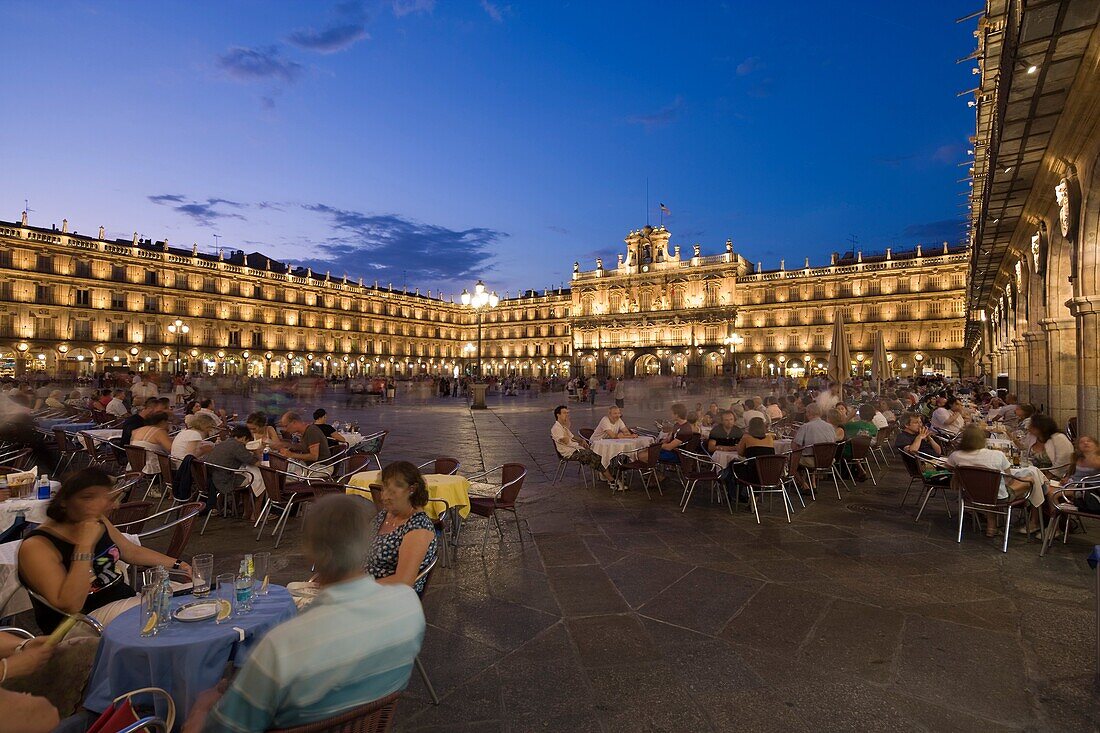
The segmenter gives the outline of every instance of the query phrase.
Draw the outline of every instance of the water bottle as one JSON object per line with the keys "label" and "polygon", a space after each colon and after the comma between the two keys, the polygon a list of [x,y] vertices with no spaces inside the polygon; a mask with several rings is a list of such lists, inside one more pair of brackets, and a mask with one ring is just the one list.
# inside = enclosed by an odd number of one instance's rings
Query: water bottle
{"label": "water bottle", "polygon": [[157,604],[158,620],[157,626],[161,628],[166,627],[170,620],[171,608],[172,590],[169,573],[165,568],[157,566],[157,574],[159,581],[158,600]]}
{"label": "water bottle", "polygon": [[239,612],[245,613],[251,610],[251,602],[253,590],[253,582],[254,564],[252,554],[245,554],[240,564],[236,582],[236,607]]}
{"label": "water bottle", "polygon": [[269,463],[269,459],[270,455],[269,447],[265,444],[263,449],[262,456],[262,461],[265,465]]}
{"label": "water bottle", "polygon": [[38,481],[38,485],[37,498],[40,500],[49,500],[51,497],[51,493],[50,482],[48,474],[42,474]]}

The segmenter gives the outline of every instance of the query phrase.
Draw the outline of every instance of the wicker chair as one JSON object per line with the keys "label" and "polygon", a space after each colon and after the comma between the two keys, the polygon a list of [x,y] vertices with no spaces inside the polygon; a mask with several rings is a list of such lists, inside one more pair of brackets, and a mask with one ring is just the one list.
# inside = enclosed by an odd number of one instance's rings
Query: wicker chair
{"label": "wicker chair", "polygon": [[1063,545],[1068,541],[1070,520],[1100,520],[1100,514],[1091,512],[1070,501],[1074,497],[1083,495],[1090,492],[1100,492],[1100,477],[1091,477],[1081,481],[1065,485],[1055,490],[1052,494],[1063,494],[1062,500],[1050,502],[1054,513],[1044,534],[1044,541],[1040,556],[1044,556],[1058,533],[1060,523],[1064,522]]}
{"label": "wicker chair", "polygon": [[833,480],[839,500],[843,498],[840,491],[840,486],[843,481],[836,467],[838,451],[838,443],[818,443],[808,447],[812,452],[814,466],[801,466],[802,470],[806,473],[809,485],[815,489],[818,475],[828,476]]}
{"label": "wicker chair", "polygon": [[965,513],[967,509],[1006,516],[1002,552],[1007,552],[1007,546],[1011,528],[1012,510],[1017,507],[1024,507],[1028,502],[1027,494],[1015,499],[999,499],[998,495],[1002,481],[1014,477],[992,469],[968,466],[956,466],[954,470],[954,483],[959,491],[960,506],[957,542],[961,543]]}
{"label": "wicker chair", "polygon": [[659,493],[663,495],[658,470],[659,457],[661,449],[660,444],[654,443],[641,451],[635,459],[627,461],[621,465],[622,476],[626,476],[633,472],[637,472],[648,498],[652,498],[649,492],[649,477],[653,478]]}
{"label": "wicker chair", "polygon": [[[757,494],[762,499],[764,494],[773,493],[781,494],[788,523],[791,523],[791,513],[795,510],[787,492],[785,471],[787,467],[788,457],[784,455],[765,455],[756,456],[738,464],[738,468],[751,467],[755,470],[756,482],[743,479],[744,471],[738,472],[735,468],[734,475],[739,485],[746,487],[757,523],[761,523]],[[731,505],[731,514],[733,510]]]}
{"label": "wicker chair", "polygon": [[[720,475],[722,471],[722,467],[705,454],[683,450],[679,450],[680,459],[690,462],[689,466],[680,470],[685,484],[680,502],[682,513],[686,512],[687,507],[696,488],[700,483],[711,485],[711,499],[713,503],[717,489],[721,489]],[[717,494],[721,498],[721,490]]]}
{"label": "wicker chair", "polygon": [[484,472],[469,476],[470,480],[483,479],[499,470],[501,477],[499,487],[492,496],[470,496],[470,512],[485,518],[486,524],[481,551],[484,556],[490,529],[490,519],[494,521],[503,540],[503,532],[497,512],[510,512],[514,517],[521,544],[523,543],[523,530],[520,517],[518,513],[516,503],[527,473],[526,467],[517,463],[507,463]]}
{"label": "wicker chair", "polygon": [[279,729],[269,729],[268,733],[385,733],[391,729],[395,709],[401,693],[396,692],[365,705],[357,707],[327,719],[291,728]]}

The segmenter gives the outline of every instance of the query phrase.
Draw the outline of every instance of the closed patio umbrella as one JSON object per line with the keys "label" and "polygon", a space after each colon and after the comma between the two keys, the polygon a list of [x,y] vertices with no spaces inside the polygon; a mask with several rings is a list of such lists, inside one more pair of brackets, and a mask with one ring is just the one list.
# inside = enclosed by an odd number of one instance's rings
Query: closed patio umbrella
{"label": "closed patio umbrella", "polygon": [[844,328],[843,311],[838,307],[834,312],[833,333],[832,342],[828,362],[828,372],[830,379],[843,386],[850,378],[850,367],[851,359]]}
{"label": "closed patio umbrella", "polygon": [[883,333],[880,329],[876,334],[871,366],[872,379],[876,382],[878,394],[881,394],[883,382],[891,377],[890,366],[887,356]]}

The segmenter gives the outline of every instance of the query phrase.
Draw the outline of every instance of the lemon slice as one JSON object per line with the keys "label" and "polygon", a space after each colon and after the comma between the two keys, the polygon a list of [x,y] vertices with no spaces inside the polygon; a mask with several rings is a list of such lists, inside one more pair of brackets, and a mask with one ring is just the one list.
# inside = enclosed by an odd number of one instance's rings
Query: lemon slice
{"label": "lemon slice", "polygon": [[266,574],[261,585],[261,593],[267,593],[269,588],[269,584],[270,576]]}
{"label": "lemon slice", "polygon": [[232,607],[228,600],[219,599],[217,603],[217,612],[216,621],[220,622],[228,619],[231,615],[232,611]]}
{"label": "lemon slice", "polygon": [[158,619],[158,615],[155,611],[150,616],[142,630],[142,634],[149,634],[153,632],[157,625]]}

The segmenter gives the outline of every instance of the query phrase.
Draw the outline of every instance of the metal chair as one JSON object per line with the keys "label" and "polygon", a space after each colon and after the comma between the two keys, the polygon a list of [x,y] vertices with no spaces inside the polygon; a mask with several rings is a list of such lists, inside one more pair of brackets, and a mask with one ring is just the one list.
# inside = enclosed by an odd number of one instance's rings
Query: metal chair
{"label": "metal chair", "polygon": [[351,451],[343,460],[343,462],[338,471],[338,475],[334,475],[334,480],[339,483],[348,483],[351,477],[358,473],[368,470],[371,459],[370,454]]}
{"label": "metal chair", "polygon": [[95,618],[82,613],[78,613],[70,614],[59,609],[50,603],[40,594],[28,586],[24,584],[23,587],[26,591],[32,600],[44,606],[54,612],[62,616],[72,616],[79,622],[89,627],[95,636],[102,636],[104,626]]}
{"label": "metal chair", "polygon": [[[787,493],[785,473],[789,457],[785,455],[765,455],[750,458],[738,464],[734,471],[734,475],[738,484],[747,487],[752,508],[758,524],[760,524],[759,503],[755,495],[759,494],[762,500],[764,494],[773,493],[781,493],[788,523],[791,523],[791,515],[794,509]],[[745,480],[744,471],[748,468],[754,469],[756,481]]]}
{"label": "metal chair", "polygon": [[260,465],[259,469],[264,482],[265,500],[255,524],[259,529],[256,540],[260,539],[273,509],[278,510],[280,515],[272,532],[272,536],[276,536],[275,549],[280,543],[292,510],[298,505],[310,502],[324,493],[346,493],[347,486],[331,482],[316,482],[306,483],[298,481],[287,481],[287,478],[299,479],[297,477],[269,466]]}
{"label": "metal chair", "polygon": [[460,460],[450,457],[439,457],[431,461],[425,462],[417,467],[421,470],[429,466],[433,467],[431,473],[441,475],[456,475],[461,465]]}
{"label": "metal chair", "polygon": [[116,526],[121,525],[127,526],[135,535],[143,530],[145,522],[150,514],[154,504],[148,501],[132,501],[119,504],[107,512],[107,519]]}
{"label": "metal chair", "polygon": [[[417,671],[426,687],[433,705],[439,705],[440,699],[428,676],[425,668],[418,654],[414,661],[414,665]],[[424,587],[420,594],[422,600],[427,591],[437,561],[433,559],[429,566],[416,576],[414,583],[414,587],[422,578],[424,581]]]}
{"label": "metal chair", "polygon": [[816,488],[817,477],[820,475],[829,476],[834,482],[838,498],[842,500],[840,485],[842,480],[836,468],[836,463],[839,443],[818,443],[808,447],[813,453],[814,466],[800,466],[806,474],[808,483],[812,488]]}
{"label": "metal chair", "polygon": [[1100,476],[1093,476],[1080,481],[1064,485],[1052,491],[1051,495],[1062,494],[1061,500],[1050,501],[1054,513],[1044,533],[1043,546],[1040,553],[1041,557],[1045,555],[1058,533],[1060,523],[1064,522],[1063,545],[1068,541],[1069,527],[1071,520],[1100,519],[1100,513],[1090,512],[1069,499],[1075,496],[1083,496],[1088,493],[1095,492],[1100,492]]}
{"label": "metal chair", "polygon": [[85,454],[84,447],[74,441],[62,427],[53,427],[52,432],[54,437],[55,447],[59,454],[59,458],[55,471],[57,475],[63,475],[76,464],[79,457]]}
{"label": "metal chair", "polygon": [[663,495],[658,470],[659,457],[661,449],[660,444],[655,443],[638,452],[638,458],[624,462],[621,466],[621,475],[627,476],[634,471],[638,474],[648,499],[650,497],[648,477],[652,477],[660,494]]}
{"label": "metal chair", "polygon": [[[244,494],[246,499],[255,495],[253,490],[254,474],[245,469],[235,469],[211,463],[197,457],[192,459],[191,467],[194,485],[198,488],[197,498],[207,499],[213,491],[215,508],[219,499],[223,501],[223,515],[228,516],[232,507],[232,513],[236,516],[236,500],[240,494]],[[239,479],[244,479],[243,483],[237,481],[238,486],[231,495],[218,492],[212,480],[212,474],[215,470],[231,474]],[[208,512],[199,535],[204,534],[213,512]]]}
{"label": "metal chair", "polygon": [[382,698],[344,712],[332,717],[295,727],[280,729],[269,729],[266,733],[385,733],[391,729],[395,709],[401,693],[395,692]]}
{"label": "metal chair", "polygon": [[388,430],[382,430],[375,433],[365,436],[359,445],[355,446],[358,452],[365,453],[373,458],[377,466],[377,470],[381,470],[380,454],[384,444],[385,439],[388,434]]}
{"label": "metal chair", "polygon": [[1011,526],[1012,512],[1014,507],[1021,507],[1027,504],[1029,498],[1026,494],[1018,498],[999,499],[998,495],[1002,481],[1015,477],[991,469],[968,466],[956,466],[954,470],[954,480],[959,492],[959,517],[957,542],[961,543],[963,523],[967,509],[1006,516],[1002,552],[1006,552]]}
{"label": "metal chair", "polygon": [[[924,497],[914,521],[919,521],[928,502],[932,495],[939,492],[943,498],[947,515],[951,518],[950,504],[946,495],[947,491],[955,489],[953,478],[949,481],[926,478],[920,466],[921,458],[902,450],[902,457],[911,476],[915,470],[924,490]],[[932,457],[925,456],[926,460]]]}
{"label": "metal chair", "polygon": [[476,479],[484,479],[499,470],[502,474],[499,487],[492,496],[470,496],[470,513],[486,518],[486,524],[481,551],[484,556],[489,534],[489,518],[494,521],[503,541],[503,530],[497,515],[498,512],[510,512],[514,517],[520,541],[523,545],[521,519],[517,510],[516,501],[521,490],[527,473],[526,467],[517,463],[507,463],[468,477],[472,481]]}
{"label": "metal chair", "polygon": [[[569,463],[576,463],[578,467],[578,473],[587,489],[588,486],[588,478],[585,472],[585,466],[578,461],[571,460],[570,457],[563,456],[559,449],[557,441],[552,441],[555,453],[559,460],[554,479],[553,484],[557,485],[562,479]],[[593,486],[595,483],[595,477],[593,477]]]}
{"label": "metal chair", "polygon": [[167,549],[163,552],[170,557],[179,558],[184,552],[192,533],[195,519],[201,513],[205,506],[202,502],[189,502],[179,504],[134,522],[117,524],[115,528],[125,531],[132,525],[139,525],[143,528],[145,523],[150,523],[157,518],[166,517],[173,513],[178,513],[177,519],[167,521],[151,530],[135,532],[142,545],[147,545],[146,540],[171,530],[171,534]]}
{"label": "metal chair", "polygon": [[860,468],[865,471],[872,481],[872,483],[877,487],[877,481],[871,468],[868,456],[871,451],[872,439],[866,435],[858,435],[851,438],[848,442],[851,447],[851,455],[848,459],[850,465]]}
{"label": "metal chair", "polygon": [[[712,492],[711,500],[714,501],[715,489],[720,488],[720,475],[723,467],[704,454],[680,449],[679,454],[682,459],[686,458],[694,464],[691,468],[681,469],[681,475],[685,483],[680,502],[682,514],[686,509],[697,486],[702,483],[711,485]],[[721,490],[718,495],[721,501]]]}

